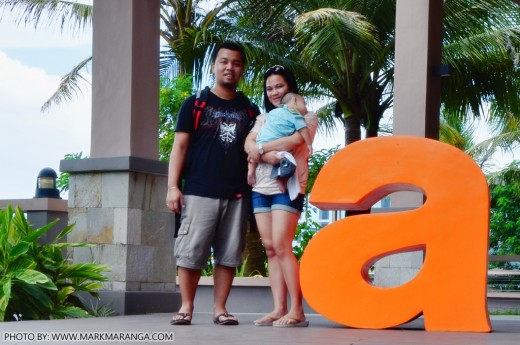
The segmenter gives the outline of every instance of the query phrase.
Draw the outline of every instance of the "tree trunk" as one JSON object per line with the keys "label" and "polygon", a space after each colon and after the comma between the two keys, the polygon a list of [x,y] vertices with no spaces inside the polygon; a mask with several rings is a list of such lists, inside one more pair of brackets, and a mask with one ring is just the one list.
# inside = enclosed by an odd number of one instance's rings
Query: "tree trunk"
{"label": "tree trunk", "polygon": [[376,109],[373,113],[369,114],[370,119],[369,124],[366,129],[366,136],[367,138],[376,137],[378,136],[379,126],[380,121],[382,117],[382,111],[384,111],[385,110],[378,111],[381,109]]}
{"label": "tree trunk", "polygon": [[[346,146],[361,139],[361,123],[355,115],[353,115],[345,119],[345,140]],[[352,210],[347,211],[347,216],[353,216],[362,214],[366,214],[370,213],[370,209],[366,210],[358,210],[354,211]],[[367,130],[367,138],[369,136]],[[377,135],[377,128],[376,130],[376,137]]]}
{"label": "tree trunk", "polygon": [[361,124],[359,120],[355,115],[350,115],[352,116],[347,117],[344,119],[345,129],[345,145],[348,145],[359,140],[361,140]]}
{"label": "tree trunk", "polygon": [[260,274],[263,276],[267,276],[266,267],[265,263],[267,259],[263,246],[261,242],[260,235],[256,227],[256,223],[252,214],[248,223],[248,227],[246,237],[246,246],[245,250],[243,254],[243,259],[245,263],[243,274],[244,277]]}

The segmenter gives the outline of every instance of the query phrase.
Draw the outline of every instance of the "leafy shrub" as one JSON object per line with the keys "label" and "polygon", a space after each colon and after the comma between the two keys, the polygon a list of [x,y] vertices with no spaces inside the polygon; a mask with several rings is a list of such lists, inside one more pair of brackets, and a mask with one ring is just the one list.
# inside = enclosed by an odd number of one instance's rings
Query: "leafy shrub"
{"label": "leafy shrub", "polygon": [[90,263],[71,264],[70,260],[63,258],[62,249],[72,247],[87,247],[92,245],[84,243],[58,243],[58,241],[72,231],[74,225],[69,225],[61,232],[51,244],[41,245],[37,240],[43,236],[58,220],[38,229],[33,229],[28,223],[22,211],[18,206],[14,209],[10,206],[0,211],[0,321],[9,321],[22,319],[27,320],[56,319],[80,317],[89,317],[88,309],[75,293],[82,291],[89,293],[95,297],[99,297],[96,291],[102,287],[102,282],[108,279],[101,273],[111,270],[105,265]]}
{"label": "leafy shrub", "polygon": [[192,94],[194,94],[192,78],[190,75],[176,77],[173,80],[161,79],[161,83],[159,93],[159,159],[162,161],[168,162],[173,143],[175,134],[174,130],[176,123],[178,113],[184,100]]}
{"label": "leafy shrub", "polygon": [[[70,174],[66,172],[61,172],[57,180],[56,181],[56,185],[60,192],[64,192],[69,190],[69,182]],[[87,156],[83,157],[83,153],[79,151],[79,153],[66,154],[64,158],[64,160],[73,160],[86,159],[89,157]]]}
{"label": "leafy shrub", "polygon": [[304,208],[304,222],[299,222],[296,229],[295,238],[293,242],[293,252],[299,261],[300,260],[307,245],[317,231],[319,231],[321,227],[317,222],[313,221],[310,214],[310,210],[307,203]]}
{"label": "leafy shrub", "polygon": [[[490,243],[490,253],[500,255],[516,255],[520,254],[520,189],[517,185],[511,184],[505,185],[492,185],[490,189],[491,190]],[[508,269],[513,269],[518,268],[518,263],[492,263],[490,266],[494,268],[498,267]]]}

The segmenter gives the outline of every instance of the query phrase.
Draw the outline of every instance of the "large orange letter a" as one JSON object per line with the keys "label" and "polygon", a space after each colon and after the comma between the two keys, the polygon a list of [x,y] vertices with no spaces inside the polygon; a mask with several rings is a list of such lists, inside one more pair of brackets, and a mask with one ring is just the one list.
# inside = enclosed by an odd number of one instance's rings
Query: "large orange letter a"
{"label": "large orange letter a", "polygon": [[[422,192],[426,197],[425,203],[417,209],[403,212],[359,215],[340,220],[320,230],[308,245],[301,261],[301,285],[306,300],[315,310],[333,321],[353,327],[378,329],[392,327],[408,322],[423,313],[426,330],[487,332],[491,330],[487,309],[486,289],[488,244],[489,200],[487,184],[482,172],[469,156],[454,147],[430,139],[394,136],[368,139],[350,145],[333,156],[320,173],[311,194],[311,202],[322,209],[366,209],[384,196],[397,191],[412,190]],[[385,255],[424,248],[425,256],[423,266],[417,276],[406,284],[391,288],[376,287],[369,282],[367,270],[374,262]]]}

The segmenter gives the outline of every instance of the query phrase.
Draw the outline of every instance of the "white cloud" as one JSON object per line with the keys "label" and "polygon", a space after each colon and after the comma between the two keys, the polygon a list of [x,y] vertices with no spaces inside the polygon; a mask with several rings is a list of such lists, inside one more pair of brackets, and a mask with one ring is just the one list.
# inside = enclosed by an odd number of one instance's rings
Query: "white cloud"
{"label": "white cloud", "polygon": [[[51,95],[59,84],[60,76],[51,75],[42,69],[27,66],[0,51],[0,161],[2,165],[0,172],[0,199],[32,198],[34,194],[37,175],[42,168],[51,167],[59,174],[59,164],[66,154],[81,152],[89,156],[90,144],[90,132],[91,96],[90,87],[84,88],[84,94],[79,96],[70,103],[55,106],[45,113],[40,112],[41,106]],[[85,75],[88,80],[92,77]]]}
{"label": "white cloud", "polygon": [[[46,167],[53,168],[59,175],[59,165],[65,154],[83,152],[84,156],[89,154],[90,149],[91,107],[91,86],[83,87],[83,92],[70,102],[55,106],[45,113],[39,109],[58,87],[62,75],[66,73],[75,65],[90,54],[92,35],[92,29],[73,35],[66,30],[62,33],[58,23],[45,22],[46,16],[42,16],[43,23],[36,30],[33,25],[16,24],[17,15],[4,9],[0,14],[0,135],[0,199],[25,199],[34,197],[37,176],[40,170]],[[92,3],[92,0],[80,0],[79,2]],[[91,75],[85,74],[85,78],[91,80]]]}
{"label": "white cloud", "polygon": [[44,25],[38,26],[37,31],[32,24],[25,25],[23,22],[19,24],[16,23],[16,17],[13,15],[8,15],[2,14],[0,21],[0,49],[27,48],[25,47],[36,48],[71,47],[81,46],[90,43],[92,38],[92,30],[87,30],[73,35],[66,31],[63,34],[57,24]]}

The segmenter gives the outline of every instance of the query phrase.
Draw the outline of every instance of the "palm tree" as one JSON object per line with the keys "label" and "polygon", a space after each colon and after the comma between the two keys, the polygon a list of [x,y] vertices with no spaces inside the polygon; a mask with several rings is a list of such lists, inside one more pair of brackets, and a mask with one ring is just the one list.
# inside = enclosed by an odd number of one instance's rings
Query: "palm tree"
{"label": "palm tree", "polygon": [[[244,0],[236,10],[238,24],[245,25],[240,34],[272,54],[268,56],[271,61],[285,62],[297,72],[299,79],[318,95],[334,100],[329,104],[327,116],[340,116],[345,126],[347,144],[360,139],[360,126],[365,127],[368,138],[377,135],[380,120],[385,111],[393,106],[393,73],[395,22],[395,1],[329,0],[298,2],[283,0],[261,2]],[[445,0],[444,5],[444,20],[443,63],[451,65],[453,69],[453,77],[446,79],[443,84],[442,97],[443,110],[459,117],[482,115],[485,104],[491,104],[501,114],[520,114],[520,73],[519,64],[520,32],[520,7],[512,1],[494,0],[473,1],[467,0]],[[252,33],[251,26],[260,28]]]}
{"label": "palm tree", "polygon": [[[395,25],[395,1],[334,1],[328,0],[300,2],[294,2],[285,0],[261,2],[251,1],[240,1],[240,6],[234,10],[237,24],[248,23],[259,29],[253,32],[247,27],[241,34],[254,44],[258,50],[265,51],[263,60],[259,59],[261,69],[265,69],[266,63],[281,63],[296,72],[298,79],[303,86],[303,94],[327,103],[319,112],[322,124],[328,127],[333,126],[334,118],[341,119],[345,127],[345,140],[347,144],[361,139],[361,126],[365,127],[368,136],[376,136],[383,113],[392,106],[393,70],[393,34]],[[253,14],[262,13],[261,17]]]}

